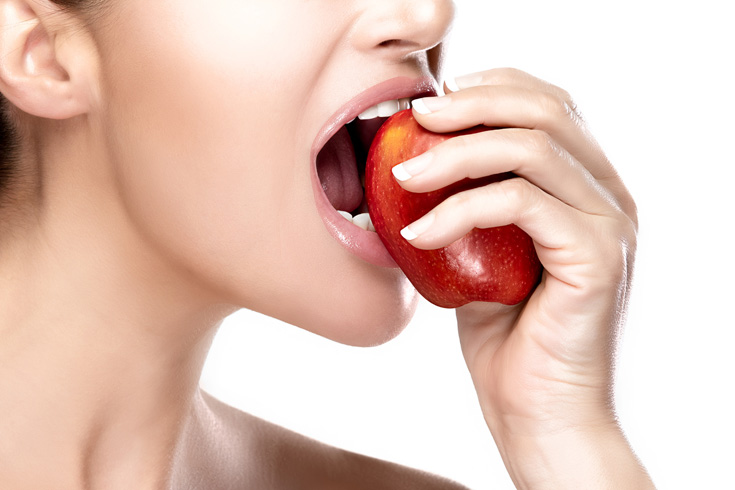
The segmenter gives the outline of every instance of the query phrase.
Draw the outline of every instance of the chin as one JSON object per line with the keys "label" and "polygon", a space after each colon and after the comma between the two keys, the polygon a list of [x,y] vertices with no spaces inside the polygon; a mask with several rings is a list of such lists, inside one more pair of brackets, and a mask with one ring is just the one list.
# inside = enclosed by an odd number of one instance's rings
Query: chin
{"label": "chin", "polygon": [[365,301],[366,295],[361,295],[362,300],[356,309],[354,301],[333,309],[326,318],[323,318],[318,330],[310,330],[334,341],[348,345],[362,347],[369,347],[381,345],[397,337],[405,328],[414,316],[418,302],[418,293],[406,279],[399,294],[375,298],[371,301]]}
{"label": "chin", "polygon": [[373,269],[372,277],[356,274],[352,277],[361,277],[362,280],[336,282],[317,288],[277,305],[271,311],[261,310],[261,312],[336,342],[352,346],[369,347],[383,344],[391,340],[401,333],[411,320],[418,304],[418,294],[411,284],[398,269]]}

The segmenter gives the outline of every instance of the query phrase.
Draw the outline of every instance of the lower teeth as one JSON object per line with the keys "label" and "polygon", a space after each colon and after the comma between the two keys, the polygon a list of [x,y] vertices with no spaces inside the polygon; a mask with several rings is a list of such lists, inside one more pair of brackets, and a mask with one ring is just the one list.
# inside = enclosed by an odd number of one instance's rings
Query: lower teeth
{"label": "lower teeth", "polygon": [[368,213],[362,213],[355,216],[354,217],[349,213],[345,211],[337,211],[342,216],[348,221],[358,227],[364,230],[369,231],[375,232],[375,229]]}

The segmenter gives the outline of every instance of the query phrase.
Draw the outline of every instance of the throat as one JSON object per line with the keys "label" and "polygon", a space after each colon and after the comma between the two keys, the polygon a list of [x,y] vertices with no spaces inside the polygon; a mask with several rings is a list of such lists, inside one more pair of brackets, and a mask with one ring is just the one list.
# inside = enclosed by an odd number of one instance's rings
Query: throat
{"label": "throat", "polygon": [[348,212],[353,215],[368,212],[364,198],[365,176],[365,169],[370,146],[379,128],[389,118],[383,117],[377,117],[372,119],[362,120],[357,119],[342,127],[326,144],[317,156],[317,173],[322,187],[329,201],[335,209]]}
{"label": "throat", "polygon": [[324,191],[329,201],[336,210],[351,211],[358,207],[363,200],[363,189],[360,179],[355,148],[347,127],[343,126],[327,143],[317,156],[317,173]]}

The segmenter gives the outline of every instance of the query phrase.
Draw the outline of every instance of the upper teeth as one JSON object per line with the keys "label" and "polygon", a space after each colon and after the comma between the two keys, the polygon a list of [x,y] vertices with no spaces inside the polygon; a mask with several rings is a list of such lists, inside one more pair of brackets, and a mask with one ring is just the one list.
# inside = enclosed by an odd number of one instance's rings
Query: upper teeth
{"label": "upper teeth", "polygon": [[381,102],[376,105],[369,108],[357,116],[361,120],[372,119],[378,117],[389,117],[402,110],[410,108],[410,98],[401,98],[403,99],[398,99]]}

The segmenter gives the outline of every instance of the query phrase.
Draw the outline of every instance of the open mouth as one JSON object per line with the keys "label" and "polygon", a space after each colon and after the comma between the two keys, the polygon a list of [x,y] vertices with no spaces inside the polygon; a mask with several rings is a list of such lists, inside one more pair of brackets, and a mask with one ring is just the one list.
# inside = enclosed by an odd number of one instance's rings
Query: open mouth
{"label": "open mouth", "polygon": [[365,170],[368,153],[372,142],[381,125],[392,115],[410,107],[410,97],[385,101],[371,107],[342,127],[330,138],[318,154],[316,161],[317,174],[322,188],[330,204],[349,222],[366,231],[374,231],[365,199]]}
{"label": "open mouth", "polygon": [[437,94],[436,80],[430,76],[415,78],[402,76],[386,80],[371,87],[348,101],[333,114],[320,130],[312,146],[312,182],[316,207],[329,234],[349,252],[371,264],[383,267],[396,268],[396,264],[372,226],[365,199],[364,179],[367,156],[372,142],[381,125],[393,114],[410,106],[410,100]]}

